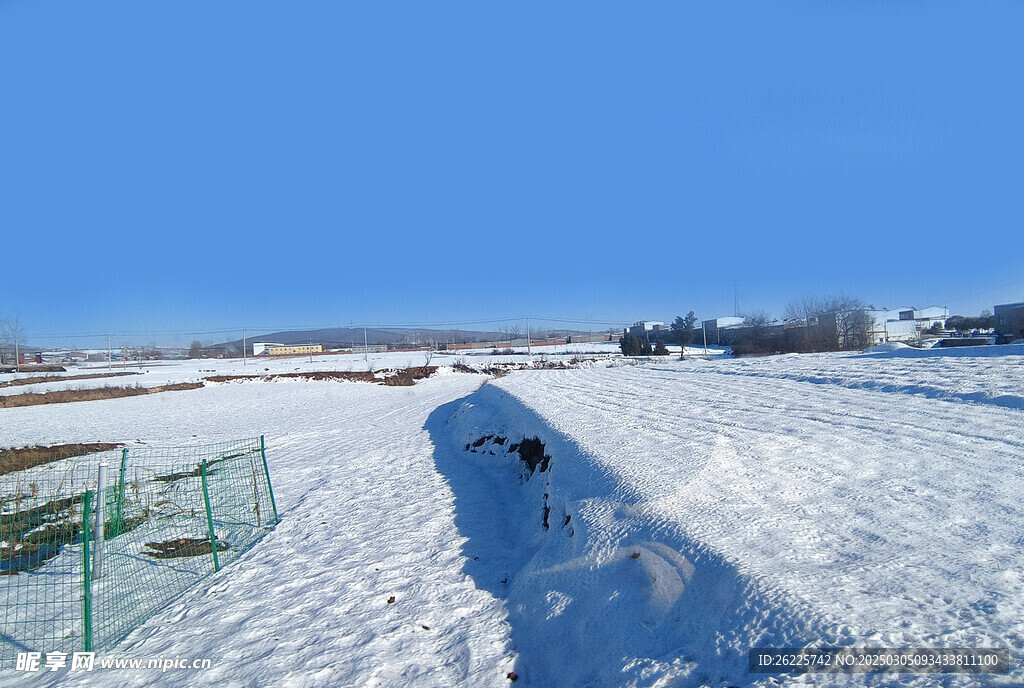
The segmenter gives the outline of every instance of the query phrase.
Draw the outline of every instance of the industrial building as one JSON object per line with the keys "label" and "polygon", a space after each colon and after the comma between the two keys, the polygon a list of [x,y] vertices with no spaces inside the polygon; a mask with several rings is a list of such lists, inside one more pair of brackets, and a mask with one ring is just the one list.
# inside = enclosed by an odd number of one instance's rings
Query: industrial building
{"label": "industrial building", "polygon": [[323,352],[323,346],[319,344],[295,345],[289,345],[277,343],[259,342],[253,342],[253,356],[265,355],[270,356],[299,355]]}
{"label": "industrial building", "polygon": [[919,308],[907,307],[895,309],[869,310],[868,312],[874,319],[874,325],[872,331],[872,343],[879,344],[890,342],[905,342],[920,341],[924,332],[930,329],[937,324],[940,328],[944,327],[949,315],[948,309],[943,307],[931,307]]}
{"label": "industrial building", "polygon": [[1020,339],[1024,338],[1024,302],[1019,302],[1015,303],[1002,304],[994,306],[993,314],[995,318],[996,330],[1003,335],[1007,335],[1015,339]]}

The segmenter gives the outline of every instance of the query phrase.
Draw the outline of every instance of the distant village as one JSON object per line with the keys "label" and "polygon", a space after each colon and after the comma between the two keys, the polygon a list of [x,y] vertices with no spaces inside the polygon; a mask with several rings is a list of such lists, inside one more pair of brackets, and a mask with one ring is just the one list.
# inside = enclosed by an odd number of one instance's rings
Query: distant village
{"label": "distant village", "polygon": [[514,326],[497,333],[457,332],[405,335],[392,342],[362,343],[315,342],[245,341],[207,346],[195,341],[190,347],[166,347],[150,346],[78,350],[44,350],[13,341],[8,337],[0,341],[0,370],[27,365],[63,365],[96,362],[124,365],[146,361],[198,358],[267,357],[397,351],[455,351],[486,349],[507,354],[569,343],[620,342],[628,339],[643,343],[643,353],[652,352],[655,344],[706,347],[729,347],[735,355],[843,350],[857,350],[888,343],[949,347],[994,345],[1024,339],[1024,302],[999,304],[977,316],[950,315],[947,307],[876,309],[869,307],[838,307],[773,320],[763,315],[719,317],[700,321],[692,313],[673,322],[640,320],[629,327],[599,332],[552,331],[528,332]]}
{"label": "distant village", "polygon": [[772,353],[857,350],[888,343],[901,343],[913,346],[936,346],[949,347],[993,345],[1024,339],[1024,302],[995,305],[992,312],[985,311],[977,317],[951,316],[945,307],[878,309],[856,305],[812,312],[779,320],[760,316],[736,316],[714,318],[697,323],[690,334],[682,333],[681,316],[672,324],[656,321],[639,321],[624,332],[653,344],[659,340],[669,344],[682,341],[691,346],[729,347],[736,353]]}
{"label": "distant village", "polygon": [[[317,342],[291,343],[258,340],[207,345],[194,341],[190,347],[126,346],[115,348],[88,349],[80,350],[54,349],[48,350],[22,345],[17,353],[14,346],[0,346],[0,373],[15,364],[36,366],[55,365],[74,365],[86,363],[109,363],[123,366],[139,364],[146,361],[239,358],[243,356],[258,358],[304,356],[331,354],[436,351],[464,351],[476,349],[502,349],[510,353],[517,349],[543,348],[577,342],[602,342],[617,341],[624,331],[598,333],[541,331],[529,335],[489,336],[501,333],[477,333],[464,331],[446,337],[407,337],[402,340],[385,343],[365,344],[350,343],[346,344]],[[289,334],[300,335],[305,333],[297,332]]]}

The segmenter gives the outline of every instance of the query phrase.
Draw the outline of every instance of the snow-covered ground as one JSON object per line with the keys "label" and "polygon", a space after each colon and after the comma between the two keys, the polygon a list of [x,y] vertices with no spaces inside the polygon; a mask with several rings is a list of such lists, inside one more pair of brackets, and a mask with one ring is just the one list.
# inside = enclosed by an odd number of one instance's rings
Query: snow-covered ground
{"label": "snow-covered ground", "polygon": [[[505,686],[513,669],[525,686],[808,685],[1024,685],[1024,505],[1024,348],[1004,347],[985,355],[887,352],[652,362],[565,370],[523,370],[486,384],[483,376],[446,372],[408,387],[296,380],[210,385],[202,389],[112,400],[0,410],[0,447],[75,441],[123,441],[167,445],[264,435],[282,523],[259,545],[129,636],[113,655],[210,657],[214,668],[202,673],[112,670],[75,677],[2,673],[2,685]],[[1011,675],[780,677],[746,674],[749,647],[809,645],[1009,647]],[[184,381],[205,371],[242,372],[240,363],[202,361],[161,368],[161,381]],[[535,436],[545,444],[549,470],[530,473],[510,447]],[[282,372],[312,367],[298,359],[278,359]]]}
{"label": "snow-covered ground", "polygon": [[877,347],[864,353],[830,354],[793,354],[782,357],[750,358],[729,361],[722,371],[745,376],[760,376],[886,392],[927,396],[950,401],[964,401],[1008,407],[1024,410],[1024,388],[1021,384],[1021,367],[1024,363],[1024,343],[1007,345],[952,348],[916,349],[900,344]]}
{"label": "snow-covered ground", "polygon": [[[952,394],[959,387],[973,390],[978,369],[1004,376],[1009,387],[1024,388],[1024,358],[1007,356],[949,370],[936,385],[950,395],[919,394],[911,387],[846,388],[842,383],[786,379],[795,362],[813,367],[815,360],[793,357],[709,363],[671,363],[645,367],[516,374],[491,384],[487,402],[500,409],[469,434],[514,434],[520,428],[547,441],[552,465],[544,486],[559,527],[565,514],[587,532],[587,544],[567,541],[564,527],[551,528],[519,575],[555,592],[560,615],[573,617],[572,627],[591,628],[610,616],[643,619],[671,613],[645,655],[627,652],[637,641],[624,627],[615,643],[632,662],[665,663],[665,657],[688,659],[696,666],[664,668],[664,672],[697,684],[746,683],[744,660],[748,647],[823,645],[1011,648],[1016,670],[1012,677],[963,678],[901,677],[905,685],[1021,685],[1024,653],[1024,542],[1024,418],[1020,410]],[[603,568],[621,568],[622,552],[642,551],[641,563],[650,549],[657,558],[649,583],[630,586],[650,596],[625,616],[594,602],[595,586],[610,597]],[[710,596],[732,613],[712,623],[714,641],[684,625],[695,617],[711,618],[706,597],[686,598],[686,567],[667,552],[682,554],[694,569],[691,585],[707,590],[701,568],[710,567],[717,587]],[[552,663],[539,683],[587,685],[588,675],[574,664],[530,643],[541,631],[529,631],[521,647]],[[836,355],[816,357],[854,378],[863,364],[882,365],[892,377],[920,375],[917,360],[889,359],[887,363]],[[518,581],[509,599],[510,610],[524,605],[530,618],[544,616],[545,603]],[[667,573],[681,595],[667,609],[658,583]],[[630,662],[611,662],[596,684],[617,685],[612,677]],[[835,682],[889,684],[894,680],[860,676]],[[551,567],[551,558],[578,562],[571,573]],[[541,497],[532,493],[536,513]],[[600,479],[607,488],[592,490]]]}
{"label": "snow-covered ground", "polygon": [[251,551],[135,632],[113,653],[119,656],[211,658],[214,668],[201,674],[116,671],[47,676],[9,671],[0,676],[0,685],[308,686],[503,685],[514,663],[503,606],[463,572],[459,536],[453,524],[453,498],[434,467],[432,446],[423,425],[436,407],[472,393],[485,379],[476,375],[441,375],[408,387],[385,387],[361,383],[282,381],[274,383],[221,384],[195,390],[112,400],[0,410],[0,446],[101,436],[168,446],[266,434],[271,475],[282,522]]}

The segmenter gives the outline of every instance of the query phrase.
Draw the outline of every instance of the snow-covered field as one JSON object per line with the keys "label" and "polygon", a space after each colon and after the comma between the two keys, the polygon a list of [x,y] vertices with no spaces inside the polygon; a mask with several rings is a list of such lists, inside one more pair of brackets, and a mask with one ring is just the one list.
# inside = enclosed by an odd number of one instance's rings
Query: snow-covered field
{"label": "snow-covered field", "polygon": [[[311,357],[260,357],[221,359],[194,359],[178,361],[163,361],[92,363],[66,367],[65,372],[45,373],[0,373],[0,395],[6,395],[127,386],[153,387],[168,384],[200,381],[207,377],[223,375],[272,375],[316,371],[378,371],[427,365],[450,366],[459,362],[479,367],[502,363],[538,363],[542,361],[568,361],[580,356],[595,360],[610,358],[620,351],[616,342],[596,342],[534,347],[532,359],[524,347],[515,348],[513,355],[494,353],[494,349],[472,349],[447,352],[388,352],[333,354],[316,354]],[[13,386],[3,386],[7,382],[26,377],[47,377],[45,381]],[[107,373],[112,376],[86,379],[61,379],[84,375],[103,375]],[[723,351],[717,348],[711,353],[718,356]]]}
{"label": "snow-covered field", "polygon": [[[0,447],[75,441],[121,441],[168,445],[267,435],[270,468],[282,521],[255,549],[135,631],[113,655],[211,658],[214,668],[201,673],[111,669],[78,676],[3,673],[5,685],[504,686],[511,670],[525,686],[1024,685],[1024,405],[1024,348],[1015,346],[941,353],[889,351],[741,359],[671,360],[559,370],[522,370],[488,382],[484,376],[443,372],[409,387],[295,380],[212,384],[202,389],[112,400],[0,409]],[[804,645],[998,647],[1011,649],[1011,675],[769,676],[746,673],[749,647]],[[201,361],[152,368],[153,381],[185,381],[207,374],[254,372],[250,363]],[[510,447],[534,436],[543,442],[549,470],[530,473]],[[283,372],[365,363],[360,356],[274,360]],[[408,354],[408,365],[424,365],[423,354]]]}

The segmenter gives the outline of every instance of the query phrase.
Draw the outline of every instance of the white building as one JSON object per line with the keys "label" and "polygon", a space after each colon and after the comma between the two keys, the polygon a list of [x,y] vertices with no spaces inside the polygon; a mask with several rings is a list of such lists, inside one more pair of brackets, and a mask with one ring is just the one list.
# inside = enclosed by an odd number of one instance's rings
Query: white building
{"label": "white building", "polygon": [[721,345],[727,337],[723,338],[723,331],[732,328],[738,328],[743,326],[744,318],[735,316],[726,316],[702,321],[703,332],[699,335],[703,341],[705,338],[708,345]]}
{"label": "white building", "polygon": [[929,330],[936,324],[943,329],[949,316],[947,307],[933,307],[917,308],[909,307],[907,308],[872,310],[868,313],[875,318],[873,330],[873,343],[878,344],[889,342],[903,342],[920,341],[925,331]]}
{"label": "white building", "polygon": [[253,355],[256,356],[267,353],[270,348],[282,347],[286,345],[281,343],[265,342],[252,342],[253,351]]}

